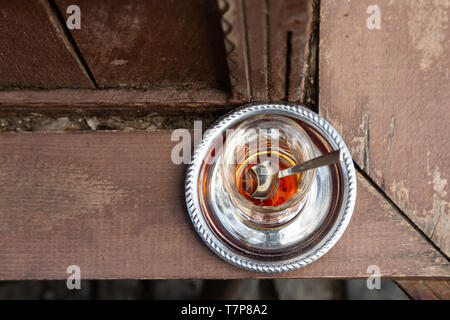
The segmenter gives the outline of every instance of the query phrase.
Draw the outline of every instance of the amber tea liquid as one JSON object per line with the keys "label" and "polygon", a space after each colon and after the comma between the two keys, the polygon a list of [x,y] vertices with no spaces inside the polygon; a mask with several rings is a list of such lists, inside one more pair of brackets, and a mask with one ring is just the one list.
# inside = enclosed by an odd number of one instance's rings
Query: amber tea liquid
{"label": "amber tea liquid", "polygon": [[[257,199],[252,197],[251,195],[256,186],[256,177],[250,169],[253,165],[262,161],[259,156],[259,154],[250,157],[243,163],[237,166],[236,171],[236,181],[239,192],[243,197],[251,202],[255,205],[268,207],[281,205],[291,197],[298,190],[300,178],[300,174],[280,178],[278,188],[270,198],[264,199]],[[279,165],[279,171],[295,165],[295,161],[287,155],[279,152],[273,152],[271,157],[274,157],[272,161],[278,161]]]}

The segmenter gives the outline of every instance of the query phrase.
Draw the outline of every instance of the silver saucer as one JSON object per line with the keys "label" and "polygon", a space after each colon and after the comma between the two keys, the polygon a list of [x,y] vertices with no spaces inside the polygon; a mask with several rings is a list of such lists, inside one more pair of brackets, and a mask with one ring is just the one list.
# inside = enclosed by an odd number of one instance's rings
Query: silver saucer
{"label": "silver saucer", "polygon": [[[308,265],[322,256],[339,240],[351,219],[356,198],[356,175],[351,155],[342,139],[333,127],[320,116],[298,105],[275,103],[256,103],[239,108],[221,118],[206,133],[201,144],[195,150],[191,164],[188,169],[186,180],[186,201],[189,214],[195,228],[208,247],[225,260],[239,267],[252,271],[273,273],[293,270]],[[301,211],[292,221],[278,228],[261,228],[249,225],[239,219],[235,208],[226,194],[215,164],[205,164],[204,159],[208,157],[217,140],[222,138],[225,130],[233,128],[246,119],[263,114],[276,114],[286,116],[297,121],[308,133],[312,140],[316,154],[338,149],[344,150],[343,160],[340,164],[319,168]],[[207,174],[209,183],[206,188],[199,184]]]}

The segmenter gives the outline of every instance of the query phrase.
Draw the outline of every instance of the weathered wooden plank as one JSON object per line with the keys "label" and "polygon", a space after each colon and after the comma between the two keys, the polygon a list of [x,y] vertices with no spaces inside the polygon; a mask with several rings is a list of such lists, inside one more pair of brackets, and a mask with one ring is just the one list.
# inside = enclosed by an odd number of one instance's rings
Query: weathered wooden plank
{"label": "weathered wooden plank", "polygon": [[184,199],[184,185],[185,167],[174,165],[171,160],[171,131],[149,132],[13,133],[0,134],[0,242],[0,279],[65,279],[67,266],[75,264],[81,267],[82,277],[86,279],[133,278],[240,278],[263,277],[351,277],[364,278],[369,265],[379,265],[383,277],[406,278],[450,278],[450,267],[445,258],[386,202],[362,177],[358,175],[358,197],[354,216],[347,231],[335,247],[317,262],[297,271],[276,275],[264,275],[243,271],[221,260],[206,247],[195,233],[186,211]]}
{"label": "weathered wooden plank", "polygon": [[309,54],[309,42],[311,35],[311,29],[313,4],[313,0],[304,0],[300,1],[294,0],[285,1],[285,7],[284,11],[287,16],[283,17],[284,23],[284,27],[287,32],[287,62],[288,64],[286,72],[286,95],[288,101],[298,103],[302,101],[302,96],[305,86],[304,82],[305,78],[305,70],[309,67],[306,62]]}
{"label": "weathered wooden plank", "polygon": [[450,99],[450,84],[448,71],[450,67],[449,15],[449,1],[377,1],[381,16],[381,29],[368,29],[367,20],[372,14],[365,13],[373,1],[364,0],[347,2],[325,1],[321,3],[320,48],[320,112],[337,128],[349,145],[352,155],[357,163],[413,221],[448,256],[450,252],[450,203],[448,190],[450,146],[450,115],[448,111]]}
{"label": "weathered wooden plank", "polygon": [[268,37],[268,46],[269,56],[268,71],[269,93],[270,100],[275,101],[286,99],[286,82],[287,54],[288,34],[281,25],[286,21],[282,21],[283,13],[282,8],[284,4],[284,1],[270,0],[267,1],[269,14],[268,21],[269,26]]}
{"label": "weathered wooden plank", "polygon": [[65,108],[73,109],[78,107],[111,108],[144,107],[162,107],[168,110],[192,109],[192,107],[203,107],[220,108],[229,105],[227,92],[215,89],[195,90],[159,89],[147,90],[112,89],[92,90],[59,89],[57,90],[18,90],[0,91],[0,111],[13,108],[15,109],[32,108],[60,110]]}
{"label": "weathered wooden plank", "polygon": [[267,17],[268,13],[267,8],[266,1],[252,0],[245,0],[246,26],[246,30],[248,42],[248,53],[251,96],[251,101],[268,101],[269,99],[268,69],[269,65],[268,56],[268,43],[267,39],[268,35],[268,24]]}
{"label": "weathered wooden plank", "polygon": [[274,0],[268,0],[269,21],[269,64],[268,68],[269,76],[269,93],[270,99],[274,101],[281,100],[287,100],[295,102],[299,101],[301,94],[303,63],[305,60],[305,52],[308,36],[307,32],[311,17],[312,2],[308,0],[286,0],[282,1]]}
{"label": "weathered wooden plank", "polygon": [[246,0],[218,0],[222,11],[222,26],[224,33],[231,82],[235,101],[273,101],[286,100],[299,103],[303,86],[302,79],[302,74],[305,58],[305,50],[309,34],[308,26],[311,20],[311,11],[312,5],[310,0],[278,0],[274,1]]}
{"label": "weathered wooden plank", "polygon": [[225,53],[218,9],[215,1],[192,0],[162,1],[157,0],[137,1],[113,1],[103,0],[99,1],[79,0],[75,1],[55,0],[63,16],[69,16],[65,13],[68,5],[78,5],[81,10],[81,30],[73,29],[71,33],[96,80],[100,88],[123,87],[152,88],[166,87],[179,88],[215,88],[227,91],[229,87]]}
{"label": "weathered wooden plank", "polygon": [[251,90],[249,70],[248,43],[245,22],[246,17],[244,13],[245,6],[243,4],[243,0],[217,0],[218,5],[221,13],[221,24],[223,32],[229,73],[229,77],[233,94],[234,101],[251,101]]}
{"label": "weathered wooden plank", "polygon": [[449,281],[423,280],[400,280],[396,283],[412,298],[418,300],[450,300],[450,285]]}
{"label": "weathered wooden plank", "polygon": [[0,25],[0,88],[20,88],[27,87],[50,88],[66,87],[77,88],[92,88],[93,85],[79,60],[56,17],[47,1],[1,0],[0,16],[2,21]]}

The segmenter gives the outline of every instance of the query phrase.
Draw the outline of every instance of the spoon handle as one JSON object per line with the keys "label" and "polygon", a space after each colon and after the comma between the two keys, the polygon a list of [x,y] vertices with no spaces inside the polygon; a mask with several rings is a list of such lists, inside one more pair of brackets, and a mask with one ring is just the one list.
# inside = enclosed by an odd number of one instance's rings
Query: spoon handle
{"label": "spoon handle", "polygon": [[292,167],[279,171],[278,177],[281,178],[302,172],[308,170],[328,165],[342,161],[343,153],[342,149],[338,149],[340,150],[330,152],[316,158],[307,161]]}

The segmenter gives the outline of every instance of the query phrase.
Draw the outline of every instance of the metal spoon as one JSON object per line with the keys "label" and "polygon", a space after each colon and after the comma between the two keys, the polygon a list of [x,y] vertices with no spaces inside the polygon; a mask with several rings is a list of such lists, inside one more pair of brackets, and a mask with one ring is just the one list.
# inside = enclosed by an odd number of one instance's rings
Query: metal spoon
{"label": "metal spoon", "polygon": [[253,198],[260,199],[266,199],[271,197],[277,189],[279,184],[279,179],[305,171],[323,166],[326,166],[341,161],[343,156],[343,152],[340,148],[340,150],[330,152],[292,167],[276,172],[272,166],[270,160],[259,163],[251,167],[250,169],[256,177],[256,186],[251,195]]}

